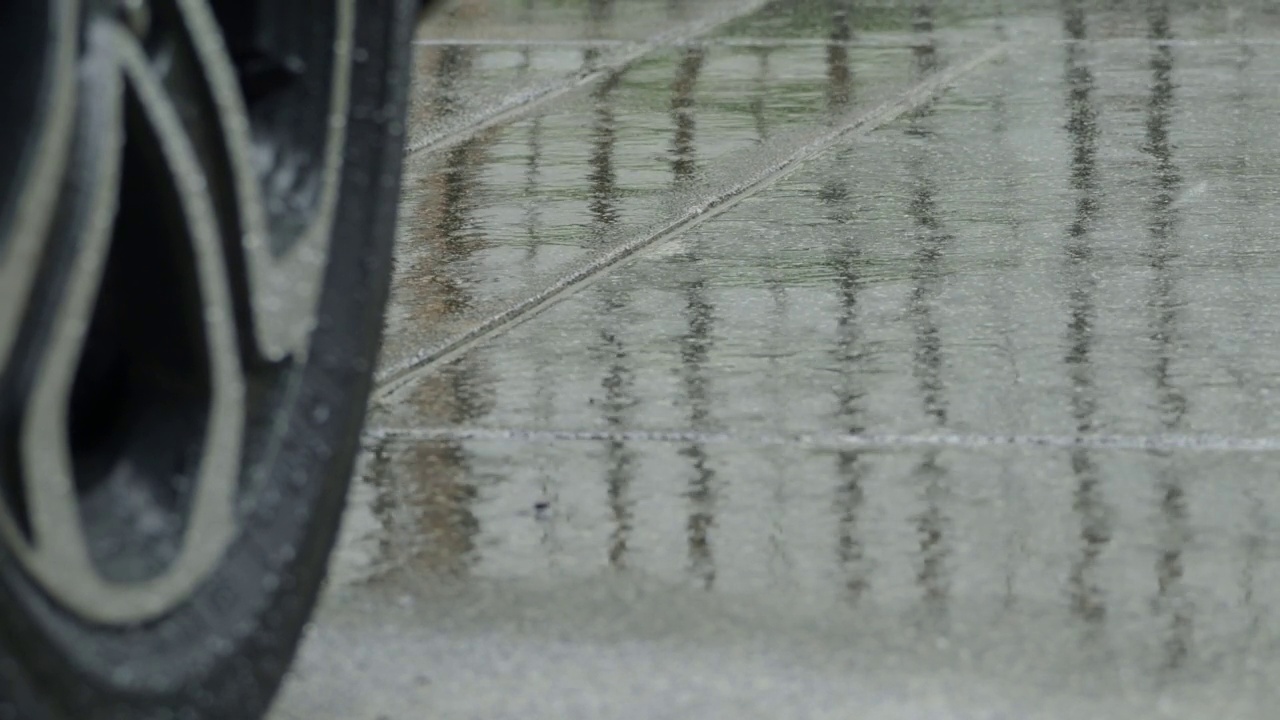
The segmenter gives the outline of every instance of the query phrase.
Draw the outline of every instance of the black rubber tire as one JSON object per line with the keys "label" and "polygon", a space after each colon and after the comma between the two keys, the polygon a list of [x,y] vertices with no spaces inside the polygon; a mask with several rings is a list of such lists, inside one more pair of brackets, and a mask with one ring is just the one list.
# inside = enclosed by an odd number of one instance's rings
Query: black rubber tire
{"label": "black rubber tire", "polygon": [[265,482],[264,501],[252,509],[219,568],[184,604],[155,620],[124,628],[88,625],[49,601],[34,585],[0,543],[0,720],[251,720],[265,714],[289,664],[319,591],[340,519],[380,339],[382,315],[388,289],[402,155],[404,112],[411,68],[410,40],[420,6],[417,0],[359,0],[355,34],[355,51],[361,59],[353,73],[348,138],[331,253],[308,363],[296,371],[302,374],[297,400],[287,410],[289,431]]}

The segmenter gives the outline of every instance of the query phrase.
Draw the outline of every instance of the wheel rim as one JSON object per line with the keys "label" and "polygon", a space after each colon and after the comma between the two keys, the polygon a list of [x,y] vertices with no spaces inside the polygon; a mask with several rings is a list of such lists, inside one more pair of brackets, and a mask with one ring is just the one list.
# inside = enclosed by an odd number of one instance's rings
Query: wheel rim
{"label": "wheel rim", "polygon": [[0,33],[42,40],[10,44],[37,81],[5,86],[16,113],[0,127],[0,157],[17,170],[0,185],[0,539],[43,592],[91,623],[131,623],[157,616],[179,604],[217,565],[254,493],[243,480],[251,466],[271,461],[272,450],[282,395],[260,389],[279,386],[305,360],[329,244],[345,135],[355,0],[256,2],[249,0],[8,0]]}

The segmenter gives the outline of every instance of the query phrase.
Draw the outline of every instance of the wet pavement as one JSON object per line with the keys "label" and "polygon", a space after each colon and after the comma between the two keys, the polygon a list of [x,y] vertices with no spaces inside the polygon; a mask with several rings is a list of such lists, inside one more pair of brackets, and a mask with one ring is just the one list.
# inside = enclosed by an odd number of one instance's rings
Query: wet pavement
{"label": "wet pavement", "polygon": [[412,124],[396,281],[379,388],[328,597],[275,715],[281,720],[441,718],[1270,718],[1280,695],[1280,521],[1280,274],[1274,239],[1280,220],[1280,15],[1260,2],[854,2],[562,2],[462,2],[421,32],[421,87]]}

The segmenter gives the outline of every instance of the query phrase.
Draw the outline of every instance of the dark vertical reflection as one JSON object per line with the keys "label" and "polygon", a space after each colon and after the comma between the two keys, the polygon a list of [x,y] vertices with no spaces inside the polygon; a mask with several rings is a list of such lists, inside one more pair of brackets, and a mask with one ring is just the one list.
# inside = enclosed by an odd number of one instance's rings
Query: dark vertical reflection
{"label": "dark vertical reflection", "polygon": [[[542,234],[543,201],[540,191],[542,177],[544,114],[536,112],[528,122],[528,153],[525,158],[524,191],[526,242],[525,261],[535,262],[542,247]],[[535,422],[543,426],[551,423],[554,412],[554,401],[558,379],[555,365],[555,353],[539,346],[532,354],[535,394],[532,406]],[[542,502],[549,502],[554,493],[550,486],[555,481],[542,469],[540,480]],[[527,26],[533,26],[538,0],[524,0],[523,20]],[[531,69],[533,45],[526,45],[522,50],[521,75]],[[542,545],[548,546],[555,514],[551,514],[552,521],[542,522]],[[595,61],[590,57],[586,57],[583,64],[589,66]],[[545,521],[549,518],[541,513],[538,518]],[[548,550],[548,554],[554,556],[554,548]],[[584,54],[594,49],[588,47]]]}
{"label": "dark vertical reflection", "polygon": [[868,473],[867,463],[862,453],[851,451],[840,451],[837,456],[837,471],[841,481],[836,498],[838,530],[837,549],[837,558],[843,574],[845,596],[850,603],[858,603],[870,589],[870,565],[866,557],[866,546],[861,525],[865,498],[864,482]]}
{"label": "dark vertical reflection", "polygon": [[[593,40],[602,38],[605,34],[606,26],[610,24],[613,18],[614,6],[614,0],[587,0],[586,7],[586,37]],[[602,53],[601,47],[594,45],[590,45],[583,49],[583,72],[591,72],[597,69]]]}
{"label": "dark vertical reflection", "polygon": [[446,118],[456,114],[462,110],[467,100],[468,79],[475,64],[476,47],[464,45],[444,45],[439,52],[439,61],[429,86],[433,89],[431,99],[431,116],[439,118]]}
{"label": "dark vertical reflection", "polygon": [[915,517],[921,559],[917,569],[917,582],[921,585],[925,609],[935,621],[944,619],[948,606],[950,587],[950,573],[947,561],[951,553],[950,541],[946,534],[952,523],[943,508],[947,493],[944,483],[947,471],[938,461],[940,453],[936,450],[929,450],[914,472],[914,478],[923,489],[924,511]]}
{"label": "dark vertical reflection", "polygon": [[[1076,434],[1087,435],[1093,431],[1097,406],[1093,361],[1097,282],[1091,231],[1101,202],[1097,175],[1098,115],[1094,100],[1095,81],[1088,63],[1086,40],[1086,17],[1081,0],[1065,0],[1063,6],[1064,30],[1069,43],[1064,47],[1068,121],[1066,126],[1070,148],[1070,185],[1076,196],[1074,217],[1067,229],[1064,275],[1068,288],[1067,350],[1064,359],[1071,388],[1070,409]],[[1097,565],[1111,537],[1110,519],[1098,467],[1091,450],[1078,447],[1070,450],[1069,459],[1076,482],[1072,508],[1079,517],[1081,550],[1071,566],[1068,587],[1072,613],[1089,623],[1098,623],[1106,617],[1106,599],[1097,577]]]}
{"label": "dark vertical reflection", "polygon": [[[860,315],[860,294],[864,287],[862,244],[847,228],[827,259],[836,279],[840,310],[836,330],[836,342],[832,357],[837,369],[838,380],[834,388],[837,405],[836,418],[843,432],[861,435],[866,429],[861,406],[867,392],[859,367],[864,362],[866,350]],[[869,569],[861,524],[865,495],[864,482],[869,471],[864,453],[854,450],[840,450],[836,455],[838,486],[835,499],[837,518],[837,559],[844,577],[844,591],[848,602],[857,603],[869,590]],[[853,84],[847,45],[852,36],[849,20],[849,0],[831,0],[832,26],[826,56],[828,85],[827,94],[828,109],[834,114],[848,105],[852,98]],[[847,178],[843,173],[845,163],[837,163],[818,192],[829,220],[846,229],[853,218],[852,199]]]}
{"label": "dark vertical reflection", "polygon": [[[1159,350],[1153,372],[1157,388],[1161,425],[1169,431],[1179,426],[1187,410],[1187,399],[1171,381],[1171,362],[1177,334],[1178,304],[1175,298],[1175,272],[1172,266],[1178,255],[1175,243],[1176,210],[1174,205],[1181,178],[1172,158],[1173,147],[1169,137],[1169,126],[1174,98],[1174,85],[1172,79],[1173,47],[1167,43],[1153,44],[1150,65],[1153,76],[1151,97],[1148,103],[1146,143],[1142,150],[1153,159],[1154,181],[1148,259],[1153,270],[1152,308],[1156,313],[1151,338]],[[1152,12],[1152,37],[1167,39],[1168,7],[1162,4],[1163,13]]]}
{"label": "dark vertical reflection", "polygon": [[917,59],[927,56],[931,61],[923,65],[930,72],[936,68],[936,39],[932,36],[935,26],[935,14],[936,0],[920,0],[912,8],[911,20],[912,32],[917,35],[918,39],[915,45]]}
{"label": "dark vertical reflection", "polygon": [[[479,177],[488,160],[488,149],[500,132],[495,128],[477,134],[445,153],[440,171],[424,179],[424,188],[412,196],[422,199],[413,219],[424,226],[424,238],[431,250],[423,264],[400,279],[406,294],[421,293],[424,297],[408,299],[417,312],[415,322],[426,324],[456,314],[472,306],[474,277],[464,268],[485,246],[484,237],[475,226],[475,215],[482,193]],[[467,451],[460,441],[417,443],[404,448],[405,462],[394,467],[403,476],[384,480],[403,486],[403,496],[419,536],[427,539],[422,561],[433,570],[462,573],[470,566],[474,552],[478,522],[472,510],[476,495]],[[493,403],[492,384],[484,376],[483,361],[472,354],[424,378],[421,388],[414,395],[415,410],[425,422],[439,426],[452,424],[467,425],[487,412]]]}
{"label": "dark vertical reflection", "polygon": [[[689,407],[690,425],[694,430],[705,429],[709,426],[711,400],[706,375],[706,365],[712,344],[711,337],[715,311],[707,296],[707,282],[698,276],[685,286],[685,297],[688,326],[680,341],[684,394]],[[687,523],[690,571],[708,589],[713,585],[716,573],[709,535],[713,525],[716,495],[714,484],[716,472],[710,465],[704,444],[694,443],[681,449],[680,454],[692,463],[693,477],[687,494],[692,509]],[[697,273],[698,258],[690,255],[686,272]]]}
{"label": "dark vertical reflection", "polygon": [[[681,372],[684,397],[689,409],[690,428],[703,431],[709,427],[711,402],[706,367],[712,345],[714,309],[708,297],[708,284],[695,249],[684,257],[684,273],[688,280],[683,284],[687,330],[680,339]],[[693,443],[682,448],[679,453],[690,460],[693,473],[687,494],[690,504],[690,514],[687,522],[689,571],[708,590],[714,584],[716,572],[710,536],[714,521],[716,493],[715,485],[716,473],[710,464],[704,444]],[[694,147],[696,126],[694,92],[704,59],[704,50],[700,47],[689,47],[684,50],[674,83],[671,110],[675,124],[672,170],[675,183],[681,185],[693,180],[697,171]]]}
{"label": "dark vertical reflection", "polygon": [[[941,334],[934,313],[944,278],[943,260],[953,238],[943,227],[937,206],[935,168],[929,161],[933,143],[933,103],[927,103],[909,114],[906,133],[914,150],[909,163],[914,186],[908,209],[914,220],[916,244],[911,263],[911,279],[914,285],[907,312],[914,328],[913,370],[920,392],[924,416],[936,427],[945,428],[948,422],[947,403],[942,375],[943,357]],[[939,450],[929,449],[913,474],[922,492],[924,509],[914,517],[920,552],[917,580],[921,587],[926,610],[938,620],[946,612],[950,586],[947,563],[950,549],[946,530],[951,524],[943,508],[946,491],[943,482],[946,471],[938,462]],[[931,36],[933,25],[933,4],[925,2],[913,9],[913,29],[920,37],[913,47],[915,74],[919,79],[931,74],[938,65],[936,46]]]}
{"label": "dark vertical reflection", "polygon": [[[612,96],[621,82],[623,72],[612,72],[592,92],[594,111],[589,177],[590,195],[589,207],[596,236],[603,236],[618,219],[619,191],[614,164],[617,134]],[[601,315],[606,325],[600,330],[601,352],[606,368],[601,385],[604,396],[602,409],[606,426],[610,431],[620,432],[626,429],[625,416],[636,401],[633,393],[634,375],[621,334],[622,314],[631,300],[622,283],[605,282],[599,288],[604,300]],[[634,454],[626,442],[616,439],[609,441],[607,448],[608,468],[606,472],[607,500],[614,527],[611,533],[608,554],[610,566],[624,568],[632,522],[630,494],[634,473]]]}
{"label": "dark vertical reflection", "polygon": [[[414,537],[423,539],[422,564],[433,571],[454,574],[464,574],[475,560],[479,521],[474,512],[477,493],[470,455],[463,442],[450,440],[415,444],[405,450],[405,459],[398,470],[411,473],[407,479],[413,484],[407,498],[417,506],[410,510],[418,529]],[[471,424],[492,406],[494,400],[482,388],[478,368],[473,360],[466,360],[447,369],[430,382],[426,392],[439,393],[447,404],[447,422],[465,426]]]}
{"label": "dark vertical reflection", "polygon": [[584,48],[582,52],[583,56],[583,64],[582,73],[587,74],[596,71],[603,52],[601,47],[596,45],[591,45]]}
{"label": "dark vertical reflection", "polygon": [[1083,0],[1062,0],[1062,4],[1065,34],[1068,40],[1077,43],[1087,39],[1087,14]]}
{"label": "dark vertical reflection", "polygon": [[[478,557],[476,541],[481,525],[473,509],[478,497],[470,454],[462,441],[388,442],[374,449],[374,455],[363,476],[376,492],[371,511],[383,528],[379,549],[388,565],[411,567],[416,571],[456,575],[465,575]],[[440,425],[455,424],[467,425],[490,410],[495,400],[480,376],[480,368],[472,361],[453,363],[429,379],[423,391],[432,398],[429,420]],[[396,537],[401,539],[400,557],[392,557]]]}
{"label": "dark vertical reflection", "polygon": [[[934,315],[934,305],[942,287],[944,254],[954,238],[942,227],[936,203],[936,181],[928,160],[933,144],[931,123],[934,107],[931,101],[910,112],[906,132],[917,149],[910,162],[914,186],[908,209],[915,222],[918,241],[912,259],[912,278],[915,285],[910,302],[909,313],[915,327],[917,341],[913,356],[913,368],[921,393],[925,415],[937,426],[942,427],[948,423],[946,404],[941,376],[942,362],[941,334]],[[918,76],[926,76],[936,67],[937,60],[932,40],[917,45],[913,48]]]}
{"label": "dark vertical reflection", "polygon": [[[537,114],[528,121],[523,194],[526,251],[523,259],[531,265],[535,262],[542,245],[542,200],[540,193],[542,178],[544,115]],[[533,417],[540,426],[549,426],[553,422],[556,387],[559,380],[556,365],[556,353],[549,348],[541,345],[531,352],[533,367],[535,394],[532,404]],[[548,339],[540,337],[541,342],[550,343]]]}
{"label": "dark vertical reflection", "polygon": [[614,0],[587,0],[587,16],[589,24],[598,32],[601,26],[611,21],[613,16],[614,6]]}
{"label": "dark vertical reflection", "polygon": [[588,179],[590,188],[589,210],[595,227],[594,234],[602,235],[618,220],[618,190],[613,158],[616,142],[616,120],[614,115],[612,95],[620,84],[623,75],[623,71],[614,71],[602,80],[593,91],[591,96],[594,110],[594,120],[591,132],[591,150]]}
{"label": "dark vertical reflection", "polygon": [[393,556],[394,546],[393,539],[397,533],[394,516],[399,505],[399,501],[394,483],[394,475],[391,465],[391,450],[387,441],[383,441],[367,449],[368,457],[360,481],[368,484],[373,490],[373,499],[370,505],[370,511],[382,530],[377,537],[377,545],[372,562],[375,575],[380,568],[394,566],[400,560]]}
{"label": "dark vertical reflection", "polygon": [[[835,347],[832,354],[838,379],[834,387],[836,403],[836,420],[841,430],[850,434],[862,434],[866,429],[862,414],[862,403],[866,395],[866,388],[858,368],[865,361],[866,349],[860,315],[860,294],[864,287],[862,247],[857,237],[845,233],[827,259],[836,279],[840,310],[836,326]],[[840,480],[835,499],[838,527],[837,558],[845,578],[846,597],[851,603],[860,600],[869,587],[868,567],[865,558],[865,544],[860,526],[865,497],[864,482],[869,470],[863,453],[856,450],[841,450],[836,453],[837,475]],[[834,174],[823,183],[818,198],[826,208],[828,218],[840,227],[847,227],[853,216],[848,182],[843,176]]]}
{"label": "dark vertical reflection", "polygon": [[[526,77],[532,68],[533,46],[530,44],[525,44],[521,49],[521,61],[517,73],[517,77],[522,78]],[[524,0],[520,17],[521,22],[527,26],[532,26],[534,22],[534,16],[535,0]]]}
{"label": "dark vertical reflection", "polygon": [[763,143],[768,139],[769,131],[765,110],[766,105],[771,89],[769,85],[770,57],[776,48],[770,46],[752,48],[752,52],[756,55],[758,62],[758,71],[755,83],[754,95],[750,103],[750,112],[752,116],[759,141]]}
{"label": "dark vertical reflection", "polygon": [[673,152],[672,168],[677,183],[687,183],[694,178],[696,170],[696,150],[694,141],[696,129],[695,104],[694,92],[705,58],[705,50],[700,46],[689,46],[683,50],[673,87],[673,95],[670,106],[672,116],[675,123],[675,133],[672,146]]}
{"label": "dark vertical reflection", "polygon": [[[1146,124],[1146,143],[1142,150],[1151,157],[1154,176],[1148,256],[1152,269],[1150,308],[1154,313],[1150,338],[1157,349],[1153,373],[1162,430],[1171,433],[1180,429],[1187,410],[1187,398],[1173,381],[1171,365],[1179,335],[1175,277],[1177,212],[1174,205],[1181,178],[1172,156],[1173,150],[1169,128],[1174,105],[1173,48],[1170,43],[1152,43],[1150,65],[1152,81]],[[1156,567],[1159,610],[1170,615],[1170,631],[1165,643],[1166,663],[1171,669],[1180,666],[1188,654],[1192,631],[1192,618],[1184,584],[1184,552],[1189,534],[1186,493],[1182,474],[1166,456],[1160,466],[1158,483],[1159,509],[1165,525]],[[1149,36],[1154,40],[1171,40],[1168,0],[1154,0],[1148,8]]]}
{"label": "dark vertical reflection", "polygon": [[413,245],[407,249],[397,291],[403,294],[405,306],[414,308],[413,322],[418,326],[425,326],[456,315],[473,305],[474,273],[469,271],[468,264],[486,245],[485,237],[476,227],[475,216],[482,194],[479,178],[482,168],[488,163],[488,149],[502,130],[491,127],[475,135],[446,152],[439,162],[439,169],[406,185],[404,226],[412,228]]}
{"label": "dark vertical reflection", "polygon": [[827,106],[830,111],[840,111],[850,103],[852,88],[852,74],[850,69],[848,44],[852,37],[850,22],[850,0],[832,0],[832,28],[826,50],[826,61],[828,82],[827,89]]}
{"label": "dark vertical reflection", "polygon": [[[625,567],[633,516],[630,492],[634,477],[634,454],[624,441],[611,439],[608,446],[608,468],[606,478],[608,504],[614,527],[611,533],[608,555],[610,565],[619,568]],[[624,415],[635,402],[633,390],[634,378],[629,363],[626,349],[614,333],[602,330],[602,338],[612,353],[604,380],[606,424],[611,431],[624,430]],[[626,299],[618,299],[621,304]]]}
{"label": "dark vertical reflection", "polygon": [[530,120],[528,128],[528,146],[529,150],[526,160],[524,196],[525,207],[526,251],[526,260],[534,260],[541,245],[540,237],[542,214],[542,203],[537,200],[542,173],[542,155],[543,151],[542,138],[544,115],[538,114]]}
{"label": "dark vertical reflection", "polygon": [[[768,543],[770,550],[770,565],[788,570],[794,565],[787,553],[784,535],[783,518],[787,512],[788,497],[787,488],[794,479],[784,466],[785,461],[783,453],[770,454],[768,461],[771,468],[772,494],[764,509],[768,527]],[[791,308],[789,286],[785,276],[785,263],[770,261],[764,265],[764,286],[772,300],[768,320],[770,336],[780,340],[786,336]],[[784,354],[768,353],[765,375],[767,381],[761,383],[758,390],[779,418],[785,418],[789,410],[791,396],[786,379],[786,365],[791,361]],[[761,82],[768,92],[766,82],[762,77]],[[763,92],[760,98],[763,107]]]}
{"label": "dark vertical reflection", "polygon": [[443,291],[441,299],[444,313],[452,315],[467,309],[473,303],[466,274],[455,269],[483,247],[483,238],[473,227],[474,217],[479,201],[479,171],[486,162],[487,146],[496,135],[492,130],[471,137],[448,152],[445,157],[444,167],[437,178],[439,205],[436,214],[435,235],[442,261],[439,266],[432,269],[437,283]]}
{"label": "dark vertical reflection", "polygon": [[996,0],[994,11],[995,28],[997,36],[1001,41],[1007,41],[1009,38],[1009,29],[1007,23],[1010,16],[1008,4],[1005,0]]}

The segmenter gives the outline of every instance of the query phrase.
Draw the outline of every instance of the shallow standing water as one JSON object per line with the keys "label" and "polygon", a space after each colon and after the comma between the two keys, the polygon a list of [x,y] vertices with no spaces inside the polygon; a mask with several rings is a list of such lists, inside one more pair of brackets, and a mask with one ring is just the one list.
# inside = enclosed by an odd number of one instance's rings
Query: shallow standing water
{"label": "shallow standing water", "polygon": [[523,718],[1270,718],[1277,699],[1280,586],[1280,261],[1275,249],[1280,211],[1280,16],[1261,3],[913,3],[804,0],[786,2],[460,2],[422,30],[397,273],[378,395],[329,594],[275,718]]}

